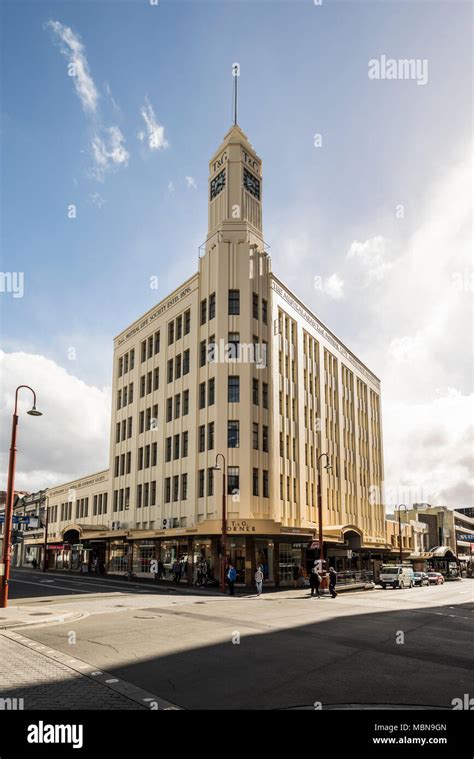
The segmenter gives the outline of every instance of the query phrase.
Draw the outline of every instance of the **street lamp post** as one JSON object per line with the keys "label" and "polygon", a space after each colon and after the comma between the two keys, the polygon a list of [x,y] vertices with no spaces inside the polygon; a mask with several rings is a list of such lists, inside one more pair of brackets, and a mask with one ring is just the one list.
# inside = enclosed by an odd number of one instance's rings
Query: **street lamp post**
{"label": "street lamp post", "polygon": [[5,510],[5,521],[2,566],[3,573],[2,577],[0,601],[0,608],[6,608],[8,603],[8,586],[10,573],[11,555],[11,539],[14,493],[14,485],[16,458],[16,445],[18,421],[17,407],[18,405],[18,393],[21,388],[29,389],[33,395],[33,407],[27,413],[33,416],[40,416],[43,414],[36,409],[36,395],[33,389],[26,385],[21,385],[17,387],[15,394],[15,403],[12,421],[11,443],[9,455],[9,460],[8,479]]}
{"label": "street lamp post", "polygon": [[223,481],[222,504],[222,516],[221,539],[221,565],[220,569],[221,579],[221,590],[224,595],[226,591],[225,578],[226,556],[226,542],[227,528],[226,505],[226,461],[225,457],[222,453],[218,453],[216,456],[215,466],[213,467],[214,471],[221,471],[221,466],[217,463],[220,456],[223,462]]}
{"label": "street lamp post", "polygon": [[[49,495],[45,494],[42,499],[42,502],[46,503],[45,507],[44,534],[43,566],[42,568],[43,572],[47,572],[47,544],[48,538],[49,516]],[[40,507],[40,515],[41,513],[41,505]]]}
{"label": "street lamp post", "polygon": [[402,506],[405,510],[405,513],[407,513],[407,506],[404,504],[400,504],[398,507],[399,534],[399,548],[400,564],[403,564],[403,548],[402,539],[401,518],[401,510]]}
{"label": "street lamp post", "polygon": [[[323,543],[323,523],[322,500],[321,475],[320,466],[320,460],[324,457],[328,460],[324,467],[326,471],[330,471],[332,467],[329,463],[329,457],[327,453],[322,453],[318,456],[317,465],[317,502],[318,506],[319,538],[320,564],[321,572],[323,572],[323,562],[324,558]],[[323,577],[322,590],[324,594],[325,576],[324,574]]]}

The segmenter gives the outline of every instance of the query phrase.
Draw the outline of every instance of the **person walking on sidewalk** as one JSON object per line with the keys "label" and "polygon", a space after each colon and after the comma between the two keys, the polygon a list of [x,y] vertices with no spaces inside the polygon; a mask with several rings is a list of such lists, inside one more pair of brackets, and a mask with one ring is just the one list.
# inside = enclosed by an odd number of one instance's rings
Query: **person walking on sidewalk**
{"label": "person walking on sidewalk", "polygon": [[321,582],[321,578],[318,571],[318,561],[314,561],[314,565],[311,571],[310,578],[311,597],[313,597],[315,593],[317,597],[320,598],[320,594],[319,590]]}
{"label": "person walking on sidewalk", "polygon": [[235,594],[235,589],[234,585],[237,578],[237,573],[235,567],[231,564],[229,564],[227,574],[227,580],[229,587],[229,594],[233,597]]}
{"label": "person walking on sidewalk", "polygon": [[329,591],[331,595],[332,599],[337,597],[337,593],[335,589],[336,584],[337,580],[337,574],[334,568],[330,566],[329,573]]}
{"label": "person walking on sidewalk", "polygon": [[260,567],[259,565],[255,574],[255,579],[257,594],[259,597],[262,593],[262,589],[264,576],[261,565]]}

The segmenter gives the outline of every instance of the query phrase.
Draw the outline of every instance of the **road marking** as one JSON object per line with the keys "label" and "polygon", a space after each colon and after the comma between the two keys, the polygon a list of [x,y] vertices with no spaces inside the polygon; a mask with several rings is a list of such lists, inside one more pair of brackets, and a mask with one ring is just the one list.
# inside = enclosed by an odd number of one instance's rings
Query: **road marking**
{"label": "road marking", "polygon": [[[41,582],[37,582],[21,580],[17,579],[10,579],[10,583],[18,583],[29,584],[37,586],[41,586]],[[55,584],[54,589],[62,589],[67,590],[71,593],[86,593],[89,591],[84,591],[76,589],[72,589],[69,587],[60,586]]]}

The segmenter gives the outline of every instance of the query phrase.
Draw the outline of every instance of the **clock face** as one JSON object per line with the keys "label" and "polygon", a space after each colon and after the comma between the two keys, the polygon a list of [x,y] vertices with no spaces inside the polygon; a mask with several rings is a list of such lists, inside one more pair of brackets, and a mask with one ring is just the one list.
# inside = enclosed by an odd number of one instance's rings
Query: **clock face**
{"label": "clock face", "polygon": [[225,186],[225,168],[211,181],[210,190],[210,199],[213,200],[222,190]]}
{"label": "clock face", "polygon": [[260,180],[258,179],[244,167],[243,180],[243,184],[245,189],[250,193],[257,199],[260,200]]}

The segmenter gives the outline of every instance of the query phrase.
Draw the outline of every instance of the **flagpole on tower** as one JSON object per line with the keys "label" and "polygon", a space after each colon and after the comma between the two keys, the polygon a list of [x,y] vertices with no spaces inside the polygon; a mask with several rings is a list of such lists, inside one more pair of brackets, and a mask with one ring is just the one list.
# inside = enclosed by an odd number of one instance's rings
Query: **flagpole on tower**
{"label": "flagpole on tower", "polygon": [[240,63],[234,63],[232,67],[232,72],[234,79],[234,125],[237,125],[238,105],[238,78],[240,75]]}

